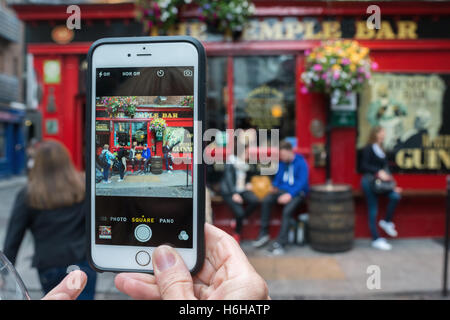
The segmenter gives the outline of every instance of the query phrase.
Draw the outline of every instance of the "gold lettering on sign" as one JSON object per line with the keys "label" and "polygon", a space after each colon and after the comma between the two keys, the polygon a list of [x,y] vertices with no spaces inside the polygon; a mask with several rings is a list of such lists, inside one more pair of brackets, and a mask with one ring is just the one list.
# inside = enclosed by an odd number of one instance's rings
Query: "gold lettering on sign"
{"label": "gold lettering on sign", "polygon": [[280,22],[276,22],[272,24],[266,21],[262,21],[261,23],[260,21],[260,29],[259,40],[282,40],[283,38],[282,27],[282,23]]}
{"label": "gold lettering on sign", "polygon": [[387,21],[382,21],[381,23],[381,27],[378,31],[376,35],[375,39],[379,40],[384,39],[389,39],[391,40],[396,38],[395,34],[392,29],[390,23]]}
{"label": "gold lettering on sign", "polygon": [[375,29],[371,29],[367,28],[366,21],[355,21],[356,32],[354,38],[361,40],[375,39],[380,40],[407,39],[417,39],[417,23],[413,21],[400,21],[396,22],[397,34],[395,33],[391,24],[389,21],[382,21],[381,25],[379,30]]}
{"label": "gold lettering on sign", "polygon": [[342,36],[341,27],[340,23],[337,21],[326,21],[325,23],[324,21],[322,25],[323,29],[323,38],[326,39],[332,39],[339,38]]}
{"label": "gold lettering on sign", "polygon": [[400,39],[417,39],[417,25],[418,24],[413,21],[399,21],[397,24],[398,34],[397,38]]}

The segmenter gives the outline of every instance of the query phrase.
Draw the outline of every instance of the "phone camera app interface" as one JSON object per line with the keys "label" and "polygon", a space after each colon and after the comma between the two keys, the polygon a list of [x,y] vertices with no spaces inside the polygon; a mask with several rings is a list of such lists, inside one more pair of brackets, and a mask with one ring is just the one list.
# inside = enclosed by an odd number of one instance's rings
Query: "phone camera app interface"
{"label": "phone camera app interface", "polygon": [[168,243],[179,248],[192,248],[193,212],[193,193],[194,173],[193,158],[194,68],[190,66],[180,67],[108,68],[96,68],[95,129],[95,181],[96,243],[108,245],[155,246]]}

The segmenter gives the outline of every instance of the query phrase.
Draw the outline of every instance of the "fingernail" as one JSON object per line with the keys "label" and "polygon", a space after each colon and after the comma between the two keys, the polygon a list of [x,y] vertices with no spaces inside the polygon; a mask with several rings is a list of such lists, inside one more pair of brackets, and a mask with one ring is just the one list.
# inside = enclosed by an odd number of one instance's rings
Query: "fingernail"
{"label": "fingernail", "polygon": [[176,259],[175,255],[171,252],[171,248],[167,246],[161,246],[154,251],[154,259],[157,269],[162,272],[166,270],[174,265],[176,261]]}

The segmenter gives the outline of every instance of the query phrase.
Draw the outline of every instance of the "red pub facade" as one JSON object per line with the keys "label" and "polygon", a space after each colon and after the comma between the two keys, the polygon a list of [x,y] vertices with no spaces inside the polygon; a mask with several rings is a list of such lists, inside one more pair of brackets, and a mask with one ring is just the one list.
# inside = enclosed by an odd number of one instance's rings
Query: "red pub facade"
{"label": "red pub facade", "polygon": [[[440,236],[444,233],[445,189],[445,175],[450,169],[450,147],[449,136],[450,108],[448,95],[450,62],[450,2],[374,2],[381,8],[381,29],[367,29],[366,21],[371,14],[366,13],[368,4],[364,2],[286,1],[254,1],[257,11],[239,39],[231,39],[223,35],[210,33],[207,26],[195,19],[195,9],[187,10],[175,33],[191,35],[200,39],[206,48],[208,59],[207,125],[222,130],[229,128],[280,128],[280,137],[290,139],[296,146],[296,151],[304,155],[310,165],[310,184],[319,184],[325,182],[325,169],[320,157],[325,143],[324,128],[326,120],[325,101],[322,95],[301,92],[301,75],[305,68],[305,51],[319,44],[323,40],[339,38],[353,39],[370,49],[370,56],[378,65],[379,81],[386,81],[373,90],[382,97],[392,90],[406,88],[402,99],[421,90],[419,86],[435,81],[416,77],[431,75],[439,76],[440,92],[436,103],[440,107],[427,113],[438,128],[434,134],[443,137],[438,151],[426,150],[427,159],[415,157],[413,147],[396,156],[398,168],[395,178],[405,192],[395,218],[400,237]],[[92,42],[101,37],[144,35],[141,25],[135,21],[135,5],[129,2],[88,4],[80,1],[82,24],[81,30],[68,31],[64,27],[68,14],[65,5],[47,5],[44,0],[40,5],[22,3],[13,6],[20,19],[26,23],[27,53],[33,55],[35,71],[43,93],[39,106],[42,117],[43,138],[57,138],[68,147],[78,168],[84,169],[84,139],[86,54]],[[336,183],[344,183],[353,186],[356,206],[356,237],[369,237],[366,205],[361,193],[360,178],[357,168],[357,150],[367,132],[366,114],[361,113],[374,107],[372,96],[367,94],[358,98],[358,103],[367,107],[351,111],[344,120],[336,113],[336,124],[332,134],[332,180]],[[231,213],[223,204],[213,202],[214,222],[225,229],[229,228]],[[254,238],[258,231],[258,215],[254,215],[244,227],[245,238]],[[182,126],[185,119],[166,118],[167,122]],[[272,220],[272,233],[276,232],[279,225],[279,215]],[[394,121],[386,120],[386,125],[394,125]]]}

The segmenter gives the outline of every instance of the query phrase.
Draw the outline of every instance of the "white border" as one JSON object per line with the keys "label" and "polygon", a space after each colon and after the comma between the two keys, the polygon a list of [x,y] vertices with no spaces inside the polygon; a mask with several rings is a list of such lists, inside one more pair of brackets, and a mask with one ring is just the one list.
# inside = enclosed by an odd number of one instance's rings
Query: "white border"
{"label": "white border", "polygon": [[[198,52],[194,45],[186,42],[176,43],[151,43],[129,44],[102,44],[97,47],[92,54],[92,93],[91,138],[91,155],[95,155],[96,80],[96,68],[141,67],[161,67],[192,66],[194,70],[194,116],[193,133],[198,132],[198,89]],[[104,245],[95,245],[96,234],[95,225],[95,157],[91,156],[91,247],[91,256],[95,265],[101,269],[136,271],[153,271],[152,263],[144,267],[137,264],[135,257],[138,251],[146,251],[151,255],[155,247]],[[194,164],[198,163],[200,146],[198,143],[199,139],[194,136],[193,142],[194,146],[194,156],[193,169],[194,173],[193,192],[193,245],[193,249],[177,248],[190,271],[195,267],[197,258],[197,201],[198,197],[197,193],[198,173]],[[151,53],[151,56],[136,56],[137,53]],[[131,57],[127,57],[130,52]],[[145,46],[146,50],[141,49]]]}

